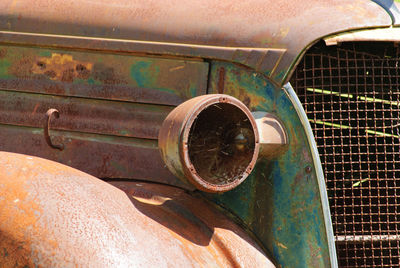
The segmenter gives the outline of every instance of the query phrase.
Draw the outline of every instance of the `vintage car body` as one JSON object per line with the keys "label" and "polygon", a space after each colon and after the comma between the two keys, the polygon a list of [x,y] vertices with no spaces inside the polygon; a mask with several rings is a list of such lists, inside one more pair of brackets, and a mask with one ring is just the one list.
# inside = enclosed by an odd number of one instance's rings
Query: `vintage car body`
{"label": "vintage car body", "polygon": [[[320,64],[308,63],[307,58],[326,51],[328,59],[342,44],[357,46],[356,42],[380,41],[394,51],[400,38],[398,10],[392,1],[345,0],[277,1],[261,0],[239,1],[112,1],[4,0],[0,2],[0,151],[0,245],[0,265],[5,266],[232,266],[333,267],[342,266],[373,266],[392,267],[399,264],[399,227],[396,178],[398,178],[396,153],[383,160],[384,165],[368,166],[368,175],[348,178],[338,176],[331,179],[330,161],[334,171],[343,174],[370,159],[353,159],[348,167],[344,160],[328,160],[328,140],[344,145],[343,132],[328,135],[326,131],[349,129],[332,115],[343,106],[336,98],[324,103],[324,96],[344,98],[349,104],[352,84],[332,75],[333,66]],[[251,162],[248,178],[229,191],[192,185],[193,180],[183,178],[193,175],[179,158],[184,152],[175,148],[183,139],[179,128],[173,139],[167,140],[166,118],[187,101],[215,97],[215,103],[236,103],[237,98],[253,115],[255,148],[253,158],[257,158],[258,144],[261,150],[257,162]],[[389,100],[372,96],[373,103],[379,103],[391,112],[387,120],[397,122],[398,96],[395,73]],[[392,140],[374,141],[377,148],[399,145],[392,123],[390,133],[376,128],[367,133]],[[386,175],[377,186],[376,202],[372,200],[372,168],[384,169]],[[390,70],[397,69],[397,53],[380,55],[392,64]],[[183,120],[195,101],[175,117]],[[324,121],[316,115],[329,113],[333,116]],[[353,226],[342,235],[340,225]],[[361,100],[367,103],[372,98],[365,92]],[[371,108],[373,121],[379,118],[375,108]],[[375,203],[387,210],[371,211]],[[346,87],[323,86],[330,81]],[[268,128],[268,118],[280,128]],[[264,121],[254,127],[260,112]],[[365,203],[348,203],[360,197]],[[367,90],[371,83],[367,80],[362,83]],[[357,121],[361,114],[347,116]],[[345,155],[340,149],[333,158]],[[367,210],[353,211],[357,205]],[[358,124],[356,137],[361,138]],[[189,132],[193,127],[182,126]]]}

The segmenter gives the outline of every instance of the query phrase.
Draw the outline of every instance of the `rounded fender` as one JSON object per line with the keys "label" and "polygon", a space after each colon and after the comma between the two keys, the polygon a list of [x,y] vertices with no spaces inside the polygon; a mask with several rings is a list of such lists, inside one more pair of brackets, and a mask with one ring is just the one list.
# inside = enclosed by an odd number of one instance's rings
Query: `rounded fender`
{"label": "rounded fender", "polygon": [[242,229],[204,200],[174,187],[156,184],[132,182],[114,182],[114,186],[82,172],[58,163],[35,157],[12,153],[0,152],[0,267],[24,266],[31,267],[68,267],[72,266],[97,267],[109,267],[122,266],[127,267],[206,266],[242,266],[246,267],[273,266],[260,248]]}

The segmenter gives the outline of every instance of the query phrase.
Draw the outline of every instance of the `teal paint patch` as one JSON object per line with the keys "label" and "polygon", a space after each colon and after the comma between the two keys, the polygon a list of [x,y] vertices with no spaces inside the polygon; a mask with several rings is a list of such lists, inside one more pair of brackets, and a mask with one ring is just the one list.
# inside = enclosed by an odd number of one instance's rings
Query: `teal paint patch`
{"label": "teal paint patch", "polygon": [[[146,59],[146,61],[138,61],[132,64],[130,71],[130,75],[134,82],[138,87],[147,88],[154,88],[158,90],[163,92],[167,92],[172,94],[176,93],[176,89],[168,88],[160,86],[161,83],[158,80],[160,76],[160,67],[156,64],[161,64],[157,60],[153,59]],[[161,62],[163,60],[158,60]],[[192,88],[189,89],[192,90]],[[197,95],[192,95],[195,96]]]}
{"label": "teal paint patch", "polygon": [[[242,183],[242,187],[238,187],[232,190],[221,195],[220,198],[224,199],[229,200],[231,206],[237,208],[236,213],[240,214],[242,219],[248,224],[251,222],[247,219],[251,219],[251,206],[253,202],[250,201],[254,199],[251,192],[247,189],[254,189],[254,184],[255,182],[254,177],[250,177]],[[208,197],[214,197],[212,194]],[[220,201],[218,197],[216,201]]]}
{"label": "teal paint patch", "polygon": [[100,81],[96,80],[93,78],[89,78],[86,80],[89,85],[100,85],[103,83]]}
{"label": "teal paint patch", "polygon": [[197,90],[197,88],[193,86],[191,86],[189,91],[192,97],[193,96],[197,96],[198,95]]}
{"label": "teal paint patch", "polygon": [[139,61],[132,64],[131,69],[131,76],[139,87],[148,87],[154,85],[154,77],[158,74],[154,73],[153,66],[152,62],[146,61]]}
{"label": "teal paint patch", "polygon": [[[258,161],[253,171],[246,181],[233,190],[220,195],[204,194],[210,199],[227,209],[240,218],[243,222],[257,237],[281,267],[327,267],[331,266],[327,233],[324,218],[318,181],[307,136],[293,103],[282,89],[274,87],[263,75],[255,74],[251,71],[229,63],[213,62],[211,66],[211,78],[209,92],[216,92],[219,79],[218,69],[225,68],[224,93],[234,96],[244,102],[253,111],[263,111],[270,112],[278,116],[286,128],[289,141],[288,150],[274,160],[262,159]],[[311,173],[305,172],[309,165],[312,169]]]}

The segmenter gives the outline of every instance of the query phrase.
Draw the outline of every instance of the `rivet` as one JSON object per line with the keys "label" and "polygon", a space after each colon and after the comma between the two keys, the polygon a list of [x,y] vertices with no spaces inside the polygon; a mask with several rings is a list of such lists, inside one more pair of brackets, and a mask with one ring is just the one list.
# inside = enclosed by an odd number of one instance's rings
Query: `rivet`
{"label": "rivet", "polygon": [[309,174],[310,174],[312,170],[311,166],[307,166],[305,169],[305,172]]}

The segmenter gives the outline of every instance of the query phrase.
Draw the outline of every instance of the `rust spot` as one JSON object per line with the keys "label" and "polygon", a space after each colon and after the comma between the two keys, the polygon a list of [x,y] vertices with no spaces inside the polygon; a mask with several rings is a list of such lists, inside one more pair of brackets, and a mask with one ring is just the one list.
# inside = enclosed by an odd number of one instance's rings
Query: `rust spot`
{"label": "rust spot", "polygon": [[31,69],[32,73],[37,74],[44,74],[52,80],[59,80],[65,82],[72,82],[75,77],[80,78],[88,78],[93,66],[93,63],[79,61],[74,59],[73,56],[66,54],[52,53],[51,57],[41,57],[37,58],[36,63],[32,65]]}
{"label": "rust spot", "polygon": [[86,66],[85,66],[81,64],[77,64],[76,67],[77,77],[81,79],[85,79],[89,78],[90,74],[90,70],[87,69]]}
{"label": "rust spot", "polygon": [[50,78],[52,79],[56,77],[57,74],[53,71],[46,71],[44,74]]}
{"label": "rust spot", "polygon": [[61,81],[66,82],[72,82],[74,78],[75,74],[74,71],[75,70],[71,68],[71,69],[64,70],[62,74]]}
{"label": "rust spot", "polygon": [[2,49],[0,49],[0,58],[4,58],[7,54],[7,50],[4,48]]}
{"label": "rust spot", "polygon": [[42,61],[38,61],[36,64],[40,69],[44,70],[46,67],[46,63]]}

